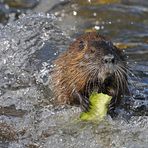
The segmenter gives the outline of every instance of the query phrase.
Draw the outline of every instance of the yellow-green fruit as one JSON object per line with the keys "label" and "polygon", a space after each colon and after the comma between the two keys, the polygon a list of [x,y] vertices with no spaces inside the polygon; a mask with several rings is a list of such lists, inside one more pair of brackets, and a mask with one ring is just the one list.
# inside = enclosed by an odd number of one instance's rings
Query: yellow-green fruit
{"label": "yellow-green fruit", "polygon": [[90,105],[91,103],[90,108],[88,112],[85,112],[81,113],[80,118],[81,120],[90,121],[95,120],[99,120],[99,121],[103,119],[106,115],[108,110],[108,106],[112,98],[113,97],[109,96],[106,94],[101,93],[93,92],[89,98],[90,103]]}

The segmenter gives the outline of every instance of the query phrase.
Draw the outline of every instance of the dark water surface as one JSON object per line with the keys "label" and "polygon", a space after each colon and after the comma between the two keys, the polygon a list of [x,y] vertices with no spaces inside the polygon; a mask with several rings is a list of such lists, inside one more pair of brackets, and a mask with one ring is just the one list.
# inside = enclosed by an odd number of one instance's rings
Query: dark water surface
{"label": "dark water surface", "polygon": [[[136,0],[123,0],[105,3],[95,0],[90,2],[88,1],[54,1],[50,0],[36,1],[34,0],[24,4],[27,7],[19,6],[20,11],[18,16],[13,15],[8,15],[14,6],[10,5],[7,11],[2,11],[6,8],[3,5],[4,3],[0,1],[3,9],[0,10],[2,17],[0,19],[1,23],[0,28],[0,147],[5,148],[83,148],[81,147],[90,148],[147,148],[148,142],[148,5],[147,0],[138,1]],[[58,54],[66,49],[71,41],[77,36],[85,32],[95,30],[107,36],[118,46],[125,49],[129,66],[133,69],[129,73],[129,78],[130,88],[133,95],[125,97],[122,104],[117,110],[120,116],[113,120],[109,117],[104,121],[99,124],[83,123],[77,121],[80,113],[80,108],[71,106],[53,108],[50,102],[52,95],[50,81],[50,71],[52,68],[52,60],[56,58]],[[9,16],[6,20],[5,15]],[[17,14],[18,10],[13,13]],[[38,12],[41,11],[46,13]]]}

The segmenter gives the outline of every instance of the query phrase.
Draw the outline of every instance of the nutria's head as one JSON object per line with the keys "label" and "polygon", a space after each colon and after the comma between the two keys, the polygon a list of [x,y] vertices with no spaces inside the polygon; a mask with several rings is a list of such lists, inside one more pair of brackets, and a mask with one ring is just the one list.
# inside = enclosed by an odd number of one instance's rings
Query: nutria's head
{"label": "nutria's head", "polygon": [[[97,87],[103,87],[101,86],[108,87],[104,89],[108,89],[113,85],[119,89],[123,92],[127,86],[126,73],[126,65],[123,56],[123,52],[113,45],[111,41],[108,40],[104,37],[96,33],[89,33],[79,37],[76,41],[71,44],[69,48],[70,59],[68,59],[69,65],[72,64],[71,66],[75,64],[75,69],[79,69],[83,75],[87,76],[86,89],[91,89],[87,87],[91,87],[92,90],[97,88],[101,91],[105,91]],[[113,93],[119,93],[117,92],[110,92]],[[73,75],[74,78],[77,75]]]}

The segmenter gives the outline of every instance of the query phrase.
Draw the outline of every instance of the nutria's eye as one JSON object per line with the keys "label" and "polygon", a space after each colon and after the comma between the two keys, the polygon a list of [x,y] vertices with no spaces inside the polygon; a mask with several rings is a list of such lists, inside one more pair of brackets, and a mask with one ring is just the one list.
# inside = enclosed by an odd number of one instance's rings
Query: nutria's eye
{"label": "nutria's eye", "polygon": [[91,49],[91,53],[93,53],[97,50],[93,47],[91,47],[90,51]]}
{"label": "nutria's eye", "polygon": [[83,50],[85,48],[85,44],[84,41],[80,41],[79,44],[79,50]]}

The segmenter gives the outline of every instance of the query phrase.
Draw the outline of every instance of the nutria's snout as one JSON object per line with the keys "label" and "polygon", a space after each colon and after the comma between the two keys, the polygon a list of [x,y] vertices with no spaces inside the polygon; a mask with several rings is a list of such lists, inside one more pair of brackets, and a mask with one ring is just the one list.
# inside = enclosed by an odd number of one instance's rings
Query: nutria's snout
{"label": "nutria's snout", "polygon": [[115,64],[115,59],[114,55],[110,54],[107,54],[109,55],[106,55],[102,58],[102,62],[105,64],[110,65],[111,64]]}
{"label": "nutria's snout", "polygon": [[117,61],[114,55],[113,54],[110,54],[103,56],[102,60],[102,64],[103,64],[105,70],[103,70],[107,73],[106,74],[110,76],[111,75],[115,72],[116,68]]}

